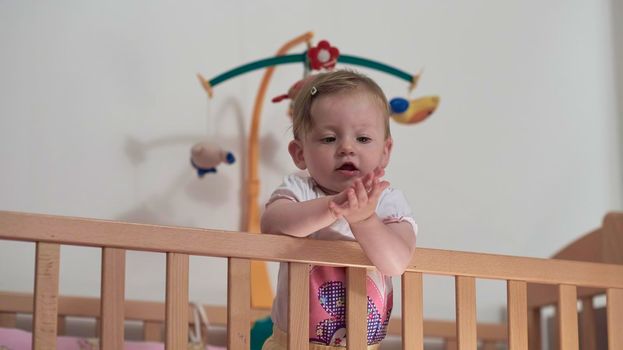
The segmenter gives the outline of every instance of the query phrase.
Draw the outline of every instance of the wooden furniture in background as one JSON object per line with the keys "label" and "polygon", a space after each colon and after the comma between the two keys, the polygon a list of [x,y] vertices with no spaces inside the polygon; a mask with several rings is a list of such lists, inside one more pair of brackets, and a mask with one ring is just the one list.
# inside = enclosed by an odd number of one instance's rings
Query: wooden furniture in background
{"label": "wooden furniture in background", "polygon": [[[620,298],[614,294],[618,292],[600,288],[592,288],[580,287],[576,289],[564,285],[557,289],[555,285],[539,284],[531,284],[528,288],[528,305],[530,312],[530,349],[540,350],[542,341],[542,318],[541,314],[544,307],[553,306],[557,309],[558,332],[563,331],[567,327],[577,327],[577,319],[569,313],[576,314],[576,299],[580,300],[582,305],[580,336],[582,350],[593,350],[597,348],[596,324],[593,297],[600,295],[607,295],[608,303],[616,301]],[[579,238],[553,255],[552,259],[623,265],[623,212],[612,212],[605,215],[601,227]],[[623,349],[623,344],[610,344],[610,349]],[[555,348],[560,344],[563,349],[573,349],[571,346],[554,342]],[[618,322],[618,333],[623,333],[623,323]],[[610,323],[614,323],[621,314],[609,316],[614,317]]]}

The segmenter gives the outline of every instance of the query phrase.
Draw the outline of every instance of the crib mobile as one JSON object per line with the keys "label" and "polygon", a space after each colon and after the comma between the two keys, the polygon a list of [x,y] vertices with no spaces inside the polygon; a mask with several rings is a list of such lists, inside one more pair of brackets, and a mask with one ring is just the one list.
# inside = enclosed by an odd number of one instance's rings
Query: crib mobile
{"label": "crib mobile", "polygon": [[[259,177],[258,173],[259,153],[259,129],[261,112],[267,89],[275,67],[282,64],[303,63],[303,77],[292,85],[287,92],[272,99],[273,104],[288,99],[292,101],[302,86],[305,80],[312,76],[312,71],[331,71],[339,63],[362,66],[390,74],[409,83],[408,95],[414,90],[423,71],[412,75],[394,67],[369,59],[340,53],[339,49],[331,45],[329,41],[322,40],[314,47],[311,42],[314,33],[308,32],[284,44],[273,57],[265,58],[242,65],[225,72],[209,80],[205,79],[201,74],[197,74],[198,79],[209,98],[213,98],[213,88],[224,81],[257,69],[266,68],[256,96],[248,142],[246,190],[247,199],[242,212],[246,213],[242,230],[247,232],[260,233],[259,206]],[[422,122],[434,112],[439,104],[439,96],[426,96],[417,98],[394,97],[389,102],[391,111],[390,116],[397,123],[411,125]],[[199,177],[216,172],[216,167],[222,163],[232,164],[235,160],[234,155],[213,144],[199,143],[192,146],[191,153],[191,164],[196,170]],[[272,305],[273,295],[265,263],[258,261],[251,261],[251,307],[268,308]],[[304,42],[308,47],[303,53],[285,54],[293,47]],[[291,103],[287,114],[291,116]]]}

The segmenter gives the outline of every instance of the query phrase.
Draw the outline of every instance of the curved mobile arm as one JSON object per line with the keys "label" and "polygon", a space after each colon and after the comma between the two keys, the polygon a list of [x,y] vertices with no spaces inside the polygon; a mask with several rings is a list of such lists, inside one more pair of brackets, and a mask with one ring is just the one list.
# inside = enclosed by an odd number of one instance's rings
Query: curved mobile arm
{"label": "curved mobile arm", "polygon": [[416,76],[410,74],[394,67],[385,64],[380,62],[375,61],[360,57],[349,55],[340,55],[338,58],[338,62],[349,64],[362,66],[373,69],[378,70],[397,77],[411,83],[416,79]]}
{"label": "curved mobile arm", "polygon": [[272,57],[263,59],[245,64],[230,70],[215,77],[210,80],[209,81],[210,86],[214,87],[220,83],[237,76],[248,72],[266,67],[279,65],[283,64],[304,62],[306,52],[302,54],[295,54]]}
{"label": "curved mobile arm", "polygon": [[[259,60],[234,68],[213,78],[208,82],[211,88],[227,80],[250,71],[266,67],[292,63],[305,62],[307,51],[300,54],[295,54],[272,57]],[[417,80],[417,76],[412,75],[401,70],[379,62],[356,56],[341,54],[338,58],[338,62],[349,64],[362,66],[381,71],[412,83]]]}

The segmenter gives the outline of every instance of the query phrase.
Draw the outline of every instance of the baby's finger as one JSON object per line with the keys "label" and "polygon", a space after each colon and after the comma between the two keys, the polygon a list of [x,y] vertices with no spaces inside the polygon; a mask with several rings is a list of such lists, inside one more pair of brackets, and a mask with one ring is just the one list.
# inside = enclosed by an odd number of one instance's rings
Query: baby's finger
{"label": "baby's finger", "polygon": [[382,181],[376,180],[370,195],[371,200],[376,201],[379,199],[382,192],[390,186],[390,183],[387,181]]}
{"label": "baby's finger", "polygon": [[348,202],[348,194],[349,188],[346,189],[334,196],[334,201],[335,203],[341,206]]}
{"label": "baby's finger", "polygon": [[370,191],[372,187],[375,176],[374,171],[373,172],[366,174],[361,180],[364,186],[366,191]]}
{"label": "baby's finger", "polygon": [[358,208],[358,202],[356,194],[354,189],[350,188],[348,191],[348,203],[349,209],[354,209]]}
{"label": "baby's finger", "polygon": [[368,190],[366,189],[361,181],[359,181],[356,183],[357,195],[359,203],[366,203],[368,199]]}
{"label": "baby's finger", "polygon": [[375,178],[379,178],[383,177],[385,173],[384,168],[380,167],[378,167],[374,169]]}
{"label": "baby's finger", "polygon": [[364,185],[367,192],[371,191],[375,181],[381,177],[384,173],[384,170],[380,167],[376,167],[373,171],[367,174],[362,180],[364,180]]}
{"label": "baby's finger", "polygon": [[344,214],[344,210],[338,205],[334,202],[329,202],[329,209],[336,219],[339,218],[341,218]]}

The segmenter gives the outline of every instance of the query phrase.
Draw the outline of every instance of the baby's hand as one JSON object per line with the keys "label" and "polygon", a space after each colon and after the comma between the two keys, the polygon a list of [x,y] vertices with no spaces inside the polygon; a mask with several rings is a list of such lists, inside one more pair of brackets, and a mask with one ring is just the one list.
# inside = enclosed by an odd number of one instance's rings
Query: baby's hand
{"label": "baby's hand", "polygon": [[389,186],[389,182],[378,179],[384,173],[381,168],[377,168],[374,172],[365,176],[361,179],[356,180],[353,185],[335,196],[329,204],[329,209],[336,218],[344,217],[351,225],[365,220],[371,217],[375,212],[378,201],[382,192]]}
{"label": "baby's hand", "polygon": [[375,179],[381,179],[384,174],[384,169],[380,167],[377,167],[370,173],[364,176],[361,180],[364,185],[365,191],[370,192]]}
{"label": "baby's hand", "polygon": [[[372,172],[365,175],[361,180],[367,193],[370,193],[375,179],[380,179],[384,174],[384,169],[377,166]],[[345,205],[343,204],[348,203],[348,197],[349,189],[355,190],[355,184],[352,186],[337,194],[333,196],[331,202],[335,204],[339,207]],[[343,211],[337,210],[333,210],[330,204],[330,209],[332,213],[337,219],[343,216]]]}

